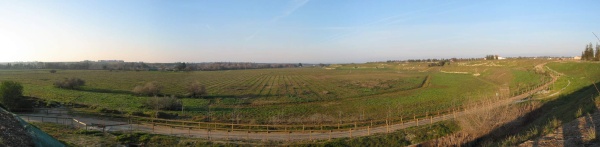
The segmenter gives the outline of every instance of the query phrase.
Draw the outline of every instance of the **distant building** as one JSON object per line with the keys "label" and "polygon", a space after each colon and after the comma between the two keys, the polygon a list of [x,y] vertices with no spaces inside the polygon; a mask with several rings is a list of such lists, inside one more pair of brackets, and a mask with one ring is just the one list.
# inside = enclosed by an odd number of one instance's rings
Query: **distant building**
{"label": "distant building", "polygon": [[507,58],[504,57],[497,57],[498,60],[503,60]]}
{"label": "distant building", "polygon": [[576,60],[581,60],[581,56],[574,56],[573,59]]}
{"label": "distant building", "polygon": [[98,60],[98,62],[124,62],[124,60]]}

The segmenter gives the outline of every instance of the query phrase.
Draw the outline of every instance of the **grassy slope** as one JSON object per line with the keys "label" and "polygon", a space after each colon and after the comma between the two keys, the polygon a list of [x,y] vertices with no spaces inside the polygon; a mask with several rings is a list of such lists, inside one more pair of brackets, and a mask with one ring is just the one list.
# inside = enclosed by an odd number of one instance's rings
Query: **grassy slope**
{"label": "grassy slope", "polygon": [[[592,62],[585,62],[581,63],[573,62],[567,62],[563,63],[549,63],[547,66],[556,71],[565,74],[558,79],[558,80],[552,87],[550,93],[545,94],[538,96],[543,104],[540,108],[524,116],[529,119],[526,126],[524,126],[520,133],[501,140],[503,142],[497,142],[501,145],[513,145],[539,136],[551,132],[555,127],[559,127],[561,122],[568,122],[587,113],[591,113],[599,101],[598,93],[593,85],[593,83],[599,84],[600,78],[600,64]],[[556,92],[560,92],[560,95],[549,96]]]}

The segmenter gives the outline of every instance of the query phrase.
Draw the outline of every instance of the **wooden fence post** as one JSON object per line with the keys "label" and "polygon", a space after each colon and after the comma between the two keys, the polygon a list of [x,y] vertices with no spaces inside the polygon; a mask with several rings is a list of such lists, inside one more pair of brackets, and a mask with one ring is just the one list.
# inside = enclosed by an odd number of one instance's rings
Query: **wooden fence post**
{"label": "wooden fence post", "polygon": [[304,134],[305,129],[305,125],[303,123],[302,127],[302,131]]}
{"label": "wooden fence post", "polygon": [[349,134],[350,132],[350,138],[353,138],[352,133],[352,129],[351,127]]}
{"label": "wooden fence post", "polygon": [[417,119],[417,117],[414,113],[413,116],[413,120],[417,121],[417,128],[419,125],[419,119]]}
{"label": "wooden fence post", "polygon": [[456,119],[456,108],[454,108],[453,111],[454,119]]}
{"label": "wooden fence post", "polygon": [[386,133],[389,133],[389,123],[387,119],[386,120]]}

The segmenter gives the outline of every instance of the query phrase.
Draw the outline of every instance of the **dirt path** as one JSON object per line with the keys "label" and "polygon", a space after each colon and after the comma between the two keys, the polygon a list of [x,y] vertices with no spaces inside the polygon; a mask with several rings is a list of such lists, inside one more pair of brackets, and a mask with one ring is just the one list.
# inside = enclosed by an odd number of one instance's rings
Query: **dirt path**
{"label": "dirt path", "polygon": [[[552,76],[552,80],[540,87],[520,95],[494,102],[481,108],[476,108],[445,115],[423,119],[416,121],[409,121],[399,124],[395,124],[387,126],[379,126],[365,129],[336,131],[321,130],[287,133],[289,132],[274,132],[268,133],[264,132],[232,131],[213,130],[211,131],[204,129],[175,128],[162,126],[152,126],[152,124],[130,124],[126,121],[120,121],[101,119],[96,117],[74,116],[66,114],[41,113],[21,114],[21,118],[27,121],[42,122],[52,122],[81,127],[87,127],[83,124],[87,124],[88,129],[111,131],[138,131],[159,134],[190,137],[220,140],[250,140],[273,141],[294,141],[317,140],[326,140],[336,138],[353,137],[366,136],[377,133],[385,133],[397,130],[420,125],[425,125],[451,119],[477,111],[496,108],[497,107],[511,104],[518,100],[523,99],[545,88],[556,81],[558,77]],[[49,117],[61,117],[59,118],[47,118]],[[44,116],[45,118],[34,116]],[[97,126],[107,126],[104,128]],[[543,67],[543,64],[537,66]]]}

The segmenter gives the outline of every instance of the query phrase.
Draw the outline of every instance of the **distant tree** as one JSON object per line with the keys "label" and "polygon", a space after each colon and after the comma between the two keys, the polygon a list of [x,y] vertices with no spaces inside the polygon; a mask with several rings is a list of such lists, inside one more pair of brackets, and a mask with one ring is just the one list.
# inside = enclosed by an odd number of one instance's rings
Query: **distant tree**
{"label": "distant tree", "polygon": [[321,67],[324,67],[326,65],[322,63],[319,63],[320,68]]}
{"label": "distant tree", "polygon": [[178,63],[175,68],[179,71],[181,71],[185,69],[186,69],[186,63],[180,62],[182,63]]}
{"label": "distant tree", "polygon": [[54,84],[55,87],[59,88],[72,89],[76,89],[80,87],[85,85],[85,81],[81,79],[77,78],[65,78],[64,80],[60,81],[56,81]]}
{"label": "distant tree", "polygon": [[203,96],[207,94],[205,86],[200,84],[199,82],[194,82],[190,84],[187,89],[188,93],[188,96],[193,97],[199,97]]}
{"label": "distant tree", "polygon": [[587,51],[587,60],[593,61],[594,59],[594,53],[592,45],[592,43],[590,43]]}
{"label": "distant tree", "polygon": [[298,67],[303,67],[303,65],[304,64],[300,63],[299,62]]}
{"label": "distant tree", "polygon": [[596,48],[595,61],[600,61],[600,45],[598,44],[597,43]]}
{"label": "distant tree", "polygon": [[162,90],[162,86],[161,86],[155,82],[149,82],[142,86],[137,86],[131,91],[134,93],[140,95],[152,96],[156,96],[161,93],[159,92]]}
{"label": "distant tree", "polygon": [[19,83],[11,81],[3,81],[1,85],[0,86],[0,103],[8,109],[12,111],[13,110],[17,108],[21,108],[24,102],[22,93],[23,89],[22,85]]}
{"label": "distant tree", "polygon": [[56,73],[58,71],[54,70],[51,70],[48,72],[52,73]]}
{"label": "distant tree", "polygon": [[586,47],[584,51],[582,53],[581,60],[588,61],[594,61],[600,58],[597,56],[599,55],[598,53],[599,47],[597,43],[596,47],[596,51],[595,53],[593,48],[592,43],[589,43]]}
{"label": "distant tree", "polygon": [[590,60],[593,58],[590,58],[591,53],[590,55],[591,42],[590,44],[589,44],[585,46],[585,50],[583,52],[583,56],[581,58],[584,60]]}

